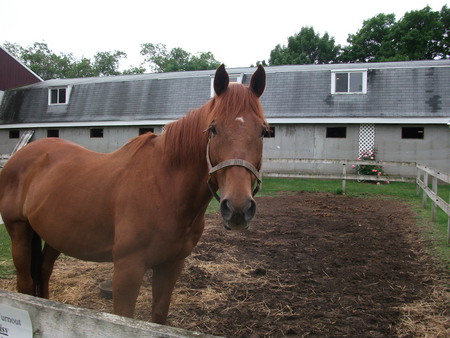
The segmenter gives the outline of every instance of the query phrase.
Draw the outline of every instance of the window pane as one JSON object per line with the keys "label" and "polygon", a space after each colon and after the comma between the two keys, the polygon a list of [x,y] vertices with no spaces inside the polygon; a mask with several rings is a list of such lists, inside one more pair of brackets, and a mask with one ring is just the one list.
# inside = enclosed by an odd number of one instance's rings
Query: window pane
{"label": "window pane", "polygon": [[154,132],[154,128],[139,128],[139,135],[142,135],[149,132],[153,133]]}
{"label": "window pane", "polygon": [[335,74],[336,78],[336,92],[348,92],[348,73],[337,73]]}
{"label": "window pane", "polygon": [[59,98],[58,103],[66,103],[66,90],[64,87],[63,89],[59,89]]}
{"label": "window pane", "polygon": [[90,129],[90,137],[93,138],[103,138],[103,129],[101,128],[96,128],[94,129]]}
{"label": "window pane", "polygon": [[346,127],[328,127],[326,130],[326,138],[346,138]]}
{"label": "window pane", "polygon": [[58,102],[58,90],[56,89],[52,89],[51,92],[51,104],[57,104]]}
{"label": "window pane", "polygon": [[264,133],[264,138],[274,138],[275,136],[275,127],[269,127],[269,130]]}
{"label": "window pane", "polygon": [[54,137],[58,138],[59,136],[59,130],[57,129],[51,129],[47,130],[47,137]]}
{"label": "window pane", "polygon": [[424,128],[422,127],[403,127],[402,130],[402,139],[424,139]]}
{"label": "window pane", "polygon": [[18,130],[10,130],[9,133],[9,138],[12,139],[18,139],[20,136],[20,131]]}
{"label": "window pane", "polygon": [[362,82],[363,74],[361,73],[350,73],[350,92],[362,92]]}

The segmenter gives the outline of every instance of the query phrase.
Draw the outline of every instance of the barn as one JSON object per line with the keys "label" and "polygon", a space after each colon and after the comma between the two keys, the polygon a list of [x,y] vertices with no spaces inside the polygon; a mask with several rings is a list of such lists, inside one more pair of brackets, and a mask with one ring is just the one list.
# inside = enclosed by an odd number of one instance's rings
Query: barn
{"label": "barn", "polygon": [[43,81],[41,78],[26,66],[19,61],[7,51],[0,46],[0,100],[5,90],[23,86],[31,84],[38,82]]}
{"label": "barn", "polygon": [[[377,148],[377,158],[386,161],[418,161],[444,171],[450,171],[450,60],[431,60],[401,62],[276,66],[266,67],[267,85],[261,100],[271,129],[264,141],[264,171],[282,173],[307,172],[311,173],[340,172],[341,167],[314,163],[306,164],[293,161],[275,162],[268,159],[338,159],[355,160],[363,151]],[[47,137],[58,137],[70,140],[98,152],[114,151],[133,137],[149,131],[162,132],[164,125],[183,116],[186,112],[203,104],[211,98],[214,71],[192,71],[194,72],[159,73],[90,78],[48,80],[5,91],[0,108],[0,154],[10,154],[23,138],[37,139]],[[248,84],[255,68],[228,68],[231,81]],[[414,175],[411,168],[389,168],[391,175]]]}

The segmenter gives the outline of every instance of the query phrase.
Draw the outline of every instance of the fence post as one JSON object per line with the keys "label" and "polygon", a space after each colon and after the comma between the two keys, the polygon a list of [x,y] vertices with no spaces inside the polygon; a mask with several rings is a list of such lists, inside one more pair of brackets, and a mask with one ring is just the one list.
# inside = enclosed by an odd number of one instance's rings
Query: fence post
{"label": "fence post", "polygon": [[416,163],[416,173],[417,171],[416,178],[416,186],[417,184],[416,191],[416,196],[419,197],[420,195],[420,191],[421,189],[419,183],[421,180],[421,172],[420,168],[419,168]]}
{"label": "fence post", "polygon": [[343,163],[343,167],[342,174],[343,175],[342,182],[342,190],[343,194],[346,194],[346,163]]}
{"label": "fence post", "polygon": [[[434,194],[438,195],[438,186],[437,181],[438,183],[437,177],[433,176],[432,177],[432,190]],[[433,199],[432,201],[432,220],[433,222],[436,221],[437,211],[437,206],[435,201]]]}
{"label": "fence post", "polygon": [[[422,204],[425,209],[427,206],[427,194],[424,188],[423,196]],[[424,177],[423,181],[424,187],[425,188],[429,187],[428,186],[428,173],[426,172],[424,172]]]}

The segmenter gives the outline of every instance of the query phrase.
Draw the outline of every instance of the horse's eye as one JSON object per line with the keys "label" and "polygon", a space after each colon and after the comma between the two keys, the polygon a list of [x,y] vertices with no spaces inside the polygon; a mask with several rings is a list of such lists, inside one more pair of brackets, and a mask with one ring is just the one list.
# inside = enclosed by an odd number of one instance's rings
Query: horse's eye
{"label": "horse's eye", "polygon": [[213,135],[217,135],[216,125],[214,124],[212,124],[209,129],[210,131]]}

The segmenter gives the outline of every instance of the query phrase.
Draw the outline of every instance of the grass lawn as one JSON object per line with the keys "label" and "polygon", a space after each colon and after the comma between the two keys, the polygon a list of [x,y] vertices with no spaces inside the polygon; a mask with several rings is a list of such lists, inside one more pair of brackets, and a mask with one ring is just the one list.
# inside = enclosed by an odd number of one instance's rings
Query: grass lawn
{"label": "grass lawn", "polygon": [[[347,196],[366,198],[400,198],[409,204],[413,210],[417,212],[417,225],[421,227],[424,238],[428,241],[431,253],[437,257],[440,263],[446,267],[450,267],[450,247],[447,241],[447,216],[443,211],[438,208],[437,219],[436,223],[431,222],[431,203],[428,203],[427,209],[422,209],[422,198],[416,196],[416,184],[412,183],[394,182],[387,184],[382,184],[378,185],[369,183],[360,183],[352,181],[348,181],[346,186]],[[275,196],[281,193],[301,191],[326,192],[337,194],[342,194],[342,182],[338,180],[289,179],[277,178],[264,178],[262,190],[258,194],[258,196]],[[9,237],[4,226],[0,226],[0,278],[9,277],[14,273],[14,269],[11,258],[10,245]],[[449,201],[450,191],[450,185],[439,185],[438,193],[445,201]],[[218,203],[214,198],[207,212],[209,213],[218,211]]]}
{"label": "grass lawn", "polygon": [[4,226],[0,224],[0,278],[10,276],[14,274],[15,272],[11,257],[11,248],[9,235],[8,235]]}

